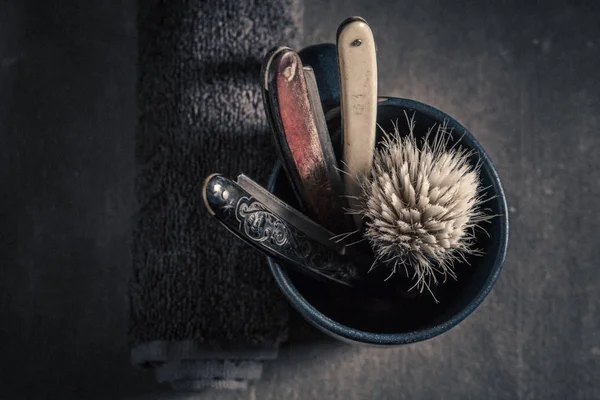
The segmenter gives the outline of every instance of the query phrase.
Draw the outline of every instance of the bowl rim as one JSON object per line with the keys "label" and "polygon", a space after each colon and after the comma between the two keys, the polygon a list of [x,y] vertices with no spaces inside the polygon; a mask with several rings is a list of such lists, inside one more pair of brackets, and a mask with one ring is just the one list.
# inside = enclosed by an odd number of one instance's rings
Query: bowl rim
{"label": "bowl rim", "polygon": [[[499,277],[507,252],[509,232],[508,208],[505,193],[496,168],[487,153],[473,135],[463,126],[444,112],[426,104],[413,100],[394,97],[381,97],[378,106],[391,105],[400,106],[413,109],[438,121],[447,120],[452,127],[460,129],[467,136],[477,150],[484,162],[488,164],[495,192],[499,201],[500,215],[500,230],[505,233],[501,237],[492,271],[473,300],[457,313],[444,322],[429,328],[400,333],[378,333],[364,331],[341,324],[323,314],[305,299],[292,283],[285,270],[274,259],[267,257],[270,270],[280,289],[291,304],[306,320],[322,331],[343,341],[354,343],[388,346],[407,344],[430,339],[447,331],[465,319],[480,305],[490,292]],[[281,162],[277,160],[270,174],[267,187],[269,191],[273,191],[276,180],[281,170]]]}

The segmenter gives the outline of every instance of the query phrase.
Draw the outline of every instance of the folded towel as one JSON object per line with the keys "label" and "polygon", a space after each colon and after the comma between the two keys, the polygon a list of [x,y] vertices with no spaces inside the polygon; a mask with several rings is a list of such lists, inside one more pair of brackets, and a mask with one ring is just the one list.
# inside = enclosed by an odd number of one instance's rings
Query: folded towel
{"label": "folded towel", "polygon": [[138,87],[139,121],[136,137],[136,194],[139,210],[136,216],[133,246],[133,273],[130,290],[131,310],[130,338],[132,363],[154,368],[158,382],[170,382],[175,389],[193,390],[209,387],[244,388],[249,380],[260,378],[263,360],[276,358],[278,345],[286,338],[287,305],[277,290],[267,268],[265,258],[242,243],[209,217],[203,207],[201,193],[204,177],[217,171],[233,178],[242,172],[264,183],[275,160],[275,153],[262,105],[259,65],[268,49],[276,45],[296,46],[302,21],[302,0],[276,0],[267,2],[228,0],[213,1],[195,0],[140,0],[138,13],[139,51],[139,82]]}

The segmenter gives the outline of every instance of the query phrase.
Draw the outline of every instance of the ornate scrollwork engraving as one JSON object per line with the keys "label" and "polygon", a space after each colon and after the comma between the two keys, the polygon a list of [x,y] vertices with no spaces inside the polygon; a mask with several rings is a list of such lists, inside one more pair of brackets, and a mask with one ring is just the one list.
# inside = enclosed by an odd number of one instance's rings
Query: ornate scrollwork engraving
{"label": "ornate scrollwork engraving", "polygon": [[285,247],[289,243],[291,234],[286,224],[277,216],[265,208],[260,202],[245,197],[241,197],[236,208],[236,218],[241,224],[243,231],[248,237],[257,242],[269,241],[273,244],[280,247]]}
{"label": "ornate scrollwork engraving", "polygon": [[250,240],[260,243],[289,258],[300,262],[310,269],[344,281],[355,277],[355,270],[347,265],[341,264],[335,259],[334,252],[326,249],[322,246],[316,245],[303,233],[288,224],[258,201],[247,197],[241,197],[235,208],[235,216],[240,225],[240,229]]}

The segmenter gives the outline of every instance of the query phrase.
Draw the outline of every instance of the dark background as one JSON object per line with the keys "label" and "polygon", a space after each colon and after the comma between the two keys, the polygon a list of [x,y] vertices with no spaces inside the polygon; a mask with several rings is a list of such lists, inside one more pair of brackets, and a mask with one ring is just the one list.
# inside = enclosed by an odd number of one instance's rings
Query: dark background
{"label": "dark background", "polygon": [[133,206],[133,190],[136,60],[135,2],[114,0],[87,2],[71,0],[51,2],[12,0],[0,2],[0,399],[51,398],[229,399],[600,399],[600,249],[598,235],[600,224],[600,2],[530,1],[413,1],[354,0],[349,2],[309,0],[305,2],[305,45],[334,40],[337,25],[348,15],[361,15],[370,22],[378,43],[380,94],[417,99],[446,111],[469,129],[485,147],[496,164],[507,191],[512,227],[508,257],[500,281],[481,307],[458,327],[428,342],[392,349],[378,349],[343,345],[321,337],[295,318],[294,337],[280,352],[280,358],[266,366],[263,379],[247,392],[207,392],[203,394],[178,394],[156,384],[151,373],[130,366],[126,336],[128,312],[127,284],[130,272],[130,216]]}

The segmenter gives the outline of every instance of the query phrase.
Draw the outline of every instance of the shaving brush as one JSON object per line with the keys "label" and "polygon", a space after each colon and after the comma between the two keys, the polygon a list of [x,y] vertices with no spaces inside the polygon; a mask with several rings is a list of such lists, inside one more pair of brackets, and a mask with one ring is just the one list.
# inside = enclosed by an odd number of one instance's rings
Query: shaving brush
{"label": "shaving brush", "polygon": [[393,133],[385,133],[375,154],[371,173],[361,181],[362,192],[361,209],[356,211],[365,219],[365,236],[373,249],[376,259],[374,266],[384,264],[390,268],[390,276],[403,269],[407,276],[414,281],[413,287],[422,292],[427,289],[435,299],[431,286],[450,278],[457,279],[453,264],[457,261],[467,262],[466,255],[481,253],[475,247],[475,228],[493,217],[484,213],[481,207],[483,200],[479,177],[479,167],[469,162],[472,152],[456,146],[449,147],[450,134],[445,123],[431,129],[420,142],[413,134],[414,120],[407,118],[409,135],[401,135],[396,123]]}

